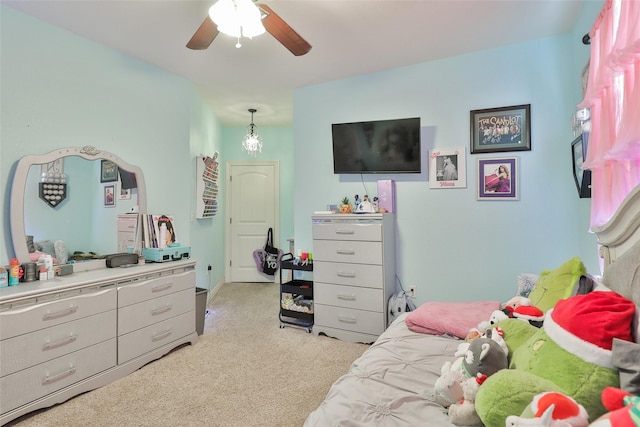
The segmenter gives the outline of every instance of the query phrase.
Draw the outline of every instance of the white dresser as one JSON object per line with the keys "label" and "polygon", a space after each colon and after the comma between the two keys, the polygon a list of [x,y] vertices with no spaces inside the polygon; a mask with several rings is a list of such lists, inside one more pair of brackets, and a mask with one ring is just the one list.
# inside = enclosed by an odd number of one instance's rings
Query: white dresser
{"label": "white dresser", "polygon": [[389,214],[330,214],[312,215],[314,275],[314,323],[313,330],[316,335],[323,333],[329,336],[352,342],[373,342],[387,327],[387,303],[395,288],[395,216]]}
{"label": "white dresser", "polygon": [[187,260],[156,264],[150,263],[134,267],[93,270],[42,282],[38,281],[0,289],[0,426],[26,413],[62,402],[76,395],[97,388],[129,374],[183,343],[197,343],[195,319],[195,261]]}

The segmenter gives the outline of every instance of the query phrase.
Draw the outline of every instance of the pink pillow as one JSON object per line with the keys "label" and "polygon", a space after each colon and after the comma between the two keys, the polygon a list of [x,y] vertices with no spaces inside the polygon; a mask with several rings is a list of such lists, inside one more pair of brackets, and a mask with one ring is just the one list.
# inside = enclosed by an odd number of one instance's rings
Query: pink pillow
{"label": "pink pillow", "polygon": [[487,321],[490,319],[492,312],[501,308],[501,303],[498,301],[478,301],[476,302],[428,302],[421,305],[415,310],[409,313],[405,320],[408,328],[415,332],[438,335],[447,334],[461,338],[465,338],[471,328],[476,328],[481,321]]}

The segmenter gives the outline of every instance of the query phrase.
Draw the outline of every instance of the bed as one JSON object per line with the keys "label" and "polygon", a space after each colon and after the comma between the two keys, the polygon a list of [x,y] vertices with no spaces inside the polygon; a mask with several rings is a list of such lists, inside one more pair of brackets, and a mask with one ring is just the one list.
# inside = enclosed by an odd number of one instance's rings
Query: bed
{"label": "bed", "polygon": [[[407,321],[415,312],[402,314],[387,329],[351,366],[348,372],[332,385],[325,399],[306,419],[304,427],[355,426],[415,426],[424,425],[438,427],[454,426],[447,413],[447,408],[439,404],[434,392],[435,381],[441,376],[441,368],[447,361],[452,362],[461,340],[449,333],[431,333],[427,330],[416,332],[413,324]],[[635,303],[635,317],[630,327],[635,344],[640,342],[638,335],[638,314],[640,303],[640,251],[640,186],[626,198],[610,221],[596,230],[602,258],[605,266],[603,275],[594,282],[595,290],[611,289]],[[486,422],[489,427],[504,426],[504,422]],[[487,301],[487,310],[497,302]],[[572,290],[574,294],[578,288],[577,283]],[[582,290],[577,293],[585,293],[593,289]],[[581,279],[589,275],[580,273]],[[462,331],[469,326],[464,324]]]}

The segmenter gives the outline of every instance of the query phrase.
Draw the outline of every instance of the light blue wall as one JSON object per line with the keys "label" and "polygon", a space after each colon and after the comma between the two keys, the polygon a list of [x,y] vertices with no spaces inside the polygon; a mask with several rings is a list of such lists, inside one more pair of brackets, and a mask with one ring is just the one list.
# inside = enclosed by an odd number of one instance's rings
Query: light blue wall
{"label": "light blue wall", "polygon": [[[396,260],[398,277],[405,287],[417,286],[417,303],[429,300],[474,300],[485,298],[504,300],[516,293],[516,277],[523,272],[538,273],[558,266],[573,256],[580,256],[592,273],[599,273],[595,237],[587,233],[590,201],[578,198],[572,174],[570,118],[580,97],[576,90],[576,52],[586,49],[579,41],[590,25],[575,30],[579,37],[570,34],[302,88],[295,91],[294,140],[295,144],[295,241],[302,247],[312,247],[310,215],[347,195],[376,194],[376,180],[390,178],[396,180],[397,224]],[[359,175],[333,175],[332,163],[331,123],[416,116],[422,117],[423,174],[417,175],[363,175],[364,189]],[[531,104],[532,151],[469,155],[469,110],[515,105]],[[513,156],[519,157],[520,201],[480,201],[476,200],[477,158]],[[429,189],[427,159],[428,149],[467,148],[467,187],[463,189]]]}
{"label": "light blue wall", "polygon": [[[256,115],[255,121],[266,142],[261,159],[279,159],[281,174],[281,247],[285,247],[287,238],[295,235],[297,248],[311,248],[310,215],[345,196],[364,192],[359,176],[337,176],[332,173],[330,123],[417,115],[422,118],[424,154],[430,148],[468,147],[469,110],[525,103],[532,104],[532,152],[512,153],[520,158],[521,199],[517,202],[478,202],[475,198],[475,161],[480,155],[467,155],[467,189],[429,190],[426,166],[423,175],[364,176],[368,194],[374,194],[378,178],[394,178],[397,182],[398,212],[398,275],[404,284],[418,286],[418,300],[497,298],[513,293],[516,274],[552,268],[571,256],[581,255],[591,272],[597,269],[595,238],[587,233],[589,200],[578,200],[571,173],[569,118],[580,99],[579,76],[587,56],[579,40],[590,27],[602,4],[588,1],[575,29],[568,35],[299,89],[295,93],[294,128],[262,128]],[[0,191],[2,228],[1,263],[13,255],[9,227],[10,179],[16,161],[25,154],[48,152],[59,147],[92,145],[116,154],[143,169],[147,183],[150,212],[174,213],[182,243],[190,245],[198,262],[198,286],[210,288],[222,280],[224,267],[224,202],[214,219],[192,220],[195,204],[195,157],[220,151],[221,178],[225,176],[224,162],[249,158],[237,147],[245,128],[224,128],[188,81],[125,55],[33,19],[0,4],[1,65]],[[224,201],[224,184],[218,198]]]}
{"label": "light blue wall", "polygon": [[[146,178],[149,213],[173,213],[180,242],[191,247],[198,261],[197,274],[198,286],[208,288],[220,282],[223,276],[224,210],[215,218],[204,220],[191,220],[195,207],[195,156],[221,150],[221,126],[189,81],[110,49],[0,5],[1,49],[1,108],[2,120],[0,152],[2,239],[0,262],[6,262],[13,254],[9,226],[10,184],[15,163],[24,155],[45,153],[61,147],[90,145],[113,153],[142,168]],[[115,223],[108,225],[101,214],[106,208],[82,219],[94,228],[111,228],[110,238],[115,241]],[[207,276],[206,265],[212,265],[213,271]],[[126,207],[116,203],[115,212]]]}

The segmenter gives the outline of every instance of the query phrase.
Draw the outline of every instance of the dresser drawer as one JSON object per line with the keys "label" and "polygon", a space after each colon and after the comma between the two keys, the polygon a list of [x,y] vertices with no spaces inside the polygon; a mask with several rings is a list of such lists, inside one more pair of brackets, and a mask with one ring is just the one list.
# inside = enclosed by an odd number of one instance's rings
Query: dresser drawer
{"label": "dresser drawer", "polygon": [[340,263],[321,261],[314,261],[314,281],[320,282],[381,289],[383,288],[383,270],[382,265],[356,264]]}
{"label": "dresser drawer", "polygon": [[195,287],[195,270],[164,276],[132,283],[118,288],[118,306],[122,307],[179,291],[187,289],[191,289],[193,294]]}
{"label": "dresser drawer", "polygon": [[195,332],[195,311],[191,311],[133,332],[118,337],[118,363],[121,364],[140,356],[157,348]]}
{"label": "dresser drawer", "polygon": [[193,289],[187,289],[173,294],[167,295],[124,307],[118,310],[118,335],[122,335],[181,314],[186,312],[195,310],[195,293]]}
{"label": "dresser drawer", "polygon": [[2,349],[0,363],[0,378],[18,371],[76,351],[116,337],[116,310],[111,310],[107,312],[33,332],[29,334],[16,337],[2,341],[0,345]]}
{"label": "dresser drawer", "polygon": [[36,300],[45,302],[28,304],[0,312],[0,339],[2,340],[93,315],[115,309],[117,304],[115,287],[98,290],[94,288],[90,290],[83,289],[59,295],[45,296]]}
{"label": "dresser drawer", "polygon": [[124,216],[120,216],[118,219],[117,232],[127,232],[135,233],[137,225],[137,216],[135,215],[130,217]]}
{"label": "dresser drawer", "polygon": [[379,335],[385,330],[384,313],[359,310],[333,306],[327,306],[315,303],[315,324],[323,326],[355,332],[373,335]]}
{"label": "dresser drawer", "polygon": [[336,285],[314,282],[314,303],[318,304],[329,305],[379,312],[384,312],[384,297],[382,293],[382,289],[377,289],[349,286]]}
{"label": "dresser drawer", "polygon": [[116,340],[113,339],[49,361],[25,370],[0,378],[0,413],[4,413],[32,401],[115,366],[116,362]]}
{"label": "dresser drawer", "polygon": [[358,223],[359,220],[351,220],[343,222],[337,221],[324,223],[315,221],[312,225],[312,231],[313,239],[332,240],[352,240],[375,241],[382,241],[382,223]]}
{"label": "dresser drawer", "polygon": [[313,253],[314,261],[328,261],[348,263],[373,264],[382,265],[382,242],[348,241],[322,240],[314,240],[313,245]]}

